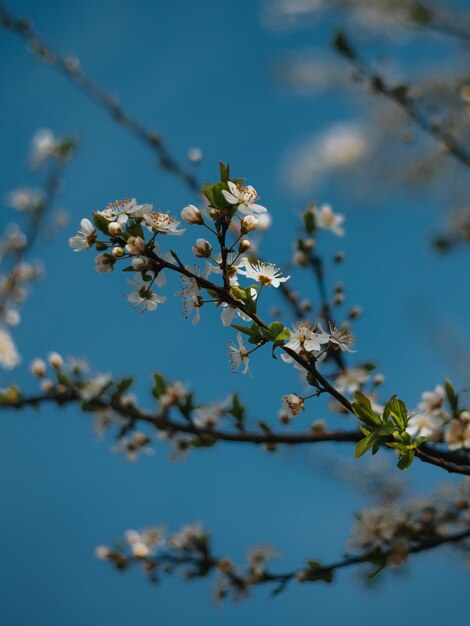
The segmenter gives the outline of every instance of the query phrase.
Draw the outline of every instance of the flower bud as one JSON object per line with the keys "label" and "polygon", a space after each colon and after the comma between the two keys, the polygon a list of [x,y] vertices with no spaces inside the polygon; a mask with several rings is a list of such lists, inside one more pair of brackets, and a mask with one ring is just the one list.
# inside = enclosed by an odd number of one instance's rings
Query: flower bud
{"label": "flower bud", "polygon": [[126,252],[132,255],[140,255],[144,251],[146,246],[145,241],[141,237],[135,236],[131,236],[127,241],[125,248]]}
{"label": "flower bud", "polygon": [[193,205],[187,205],[181,212],[181,216],[187,223],[192,224],[202,225],[204,222],[202,215],[199,209]]}
{"label": "flower bud", "polygon": [[202,150],[198,147],[193,147],[188,150],[188,151],[187,155],[190,162],[194,163],[198,163],[202,160],[203,156]]}
{"label": "flower bud", "polygon": [[30,369],[31,373],[35,376],[41,378],[45,376],[46,370],[47,367],[45,362],[41,359],[34,359],[31,364]]}
{"label": "flower bud", "polygon": [[356,306],[352,308],[351,309],[349,313],[349,318],[350,320],[355,319],[361,315],[362,313],[362,309],[360,306]]}
{"label": "flower bud", "polygon": [[50,352],[48,356],[48,360],[51,366],[55,369],[60,369],[63,365],[63,359],[61,355],[56,352]]}
{"label": "flower bud", "polygon": [[101,242],[97,242],[95,246],[96,250],[100,252],[107,250],[108,246],[105,244]]}
{"label": "flower bud", "polygon": [[195,256],[199,258],[210,258],[212,251],[212,247],[210,243],[204,239],[200,238],[196,240],[196,245],[192,249]]}
{"label": "flower bud", "polygon": [[46,393],[50,393],[54,392],[55,388],[54,382],[49,379],[43,379],[41,382],[41,389]]}
{"label": "flower bud", "polygon": [[294,263],[299,266],[304,266],[308,265],[309,261],[307,256],[304,252],[298,251],[296,251],[294,257]]}
{"label": "flower bud", "polygon": [[111,551],[105,546],[98,546],[95,550],[95,555],[97,559],[103,560],[107,559],[109,556]]}
{"label": "flower bud", "polygon": [[117,222],[110,222],[108,226],[108,231],[111,236],[117,236],[121,234],[122,232],[122,226]]}
{"label": "flower bud", "polygon": [[376,387],[377,386],[381,385],[384,381],[384,375],[382,374],[376,374],[373,379],[373,383]]}
{"label": "flower bud", "polygon": [[336,263],[340,263],[344,261],[345,257],[345,253],[341,251],[339,251],[335,254],[334,261]]}
{"label": "flower bud", "polygon": [[118,258],[124,256],[125,252],[123,248],[121,247],[115,247],[112,251],[112,255],[116,258]]}
{"label": "flower bud", "polygon": [[241,253],[245,252],[249,250],[251,246],[250,242],[246,239],[242,239],[244,240],[240,241],[239,248],[239,253]]}
{"label": "flower bud", "polygon": [[241,232],[242,234],[246,234],[252,231],[256,230],[256,229],[258,225],[258,219],[256,216],[252,215],[247,215],[242,219],[241,224]]}
{"label": "flower bud", "polygon": [[147,264],[145,259],[141,257],[136,257],[132,259],[131,264],[132,268],[136,271],[140,271],[144,269],[145,268]]}

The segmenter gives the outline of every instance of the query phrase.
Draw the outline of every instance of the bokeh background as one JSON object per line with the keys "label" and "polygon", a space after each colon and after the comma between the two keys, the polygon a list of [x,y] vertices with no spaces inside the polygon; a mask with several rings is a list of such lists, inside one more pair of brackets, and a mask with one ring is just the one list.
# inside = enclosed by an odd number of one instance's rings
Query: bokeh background
{"label": "bokeh background", "polygon": [[[467,606],[468,576],[462,563],[445,550],[414,558],[404,576],[385,575],[381,585],[365,590],[354,571],[341,573],[334,585],[294,586],[275,600],[259,589],[249,601],[215,607],[208,581],[187,584],[175,577],[154,588],[138,571],[120,574],[93,557],[94,546],[116,540],[125,529],[163,523],[175,531],[184,523],[200,520],[214,534],[217,552],[242,559],[245,547],[261,541],[274,544],[283,554],[279,568],[295,567],[308,556],[331,562],[341,555],[357,510],[367,502],[363,494],[331,473],[332,459],[350,460],[352,449],[319,448],[268,454],[257,448],[218,446],[173,464],[166,444],[156,445],[156,454],[133,463],[110,451],[111,439],[97,440],[89,418],[76,409],[2,413],[0,444],[1,500],[0,614],[8,625],[160,624],[175,626],[195,620],[207,624],[308,623],[393,625],[397,606],[408,621],[461,623]],[[158,128],[175,154],[184,162],[189,147],[200,146],[205,156],[196,173],[203,180],[216,180],[219,160],[230,161],[234,175],[248,177],[273,215],[273,227],[263,240],[263,254],[280,264],[290,260],[299,215],[308,200],[327,201],[346,216],[347,237],[339,242],[348,260],[330,272],[331,280],[345,282],[349,305],[362,304],[365,313],[356,325],[358,360],[375,360],[386,375],[385,395],[397,392],[411,405],[450,373],[458,385],[467,383],[452,348],[456,336],[461,347],[468,343],[468,257],[464,252],[440,258],[429,247],[429,235],[442,221],[442,207],[434,196],[412,195],[397,185],[384,187],[366,166],[353,174],[362,192],[337,176],[316,181],[312,188],[295,189],[286,182],[286,156],[295,144],[335,123],[349,123],[368,100],[340,98],[335,89],[300,94],[278,79],[279,64],[290,54],[309,46],[330,55],[331,23],[300,29],[271,29],[261,4],[254,0],[147,2],[143,0],[10,1],[9,9],[32,18],[39,32],[62,52],[77,54],[83,67],[98,83],[120,96],[123,106],[149,127]],[[179,181],[155,167],[154,157],[65,79],[37,61],[13,35],[0,32],[1,135],[1,194],[36,179],[25,168],[29,140],[36,129],[46,127],[59,134],[74,133],[79,139],[79,151],[69,167],[59,205],[70,211],[71,225],[52,243],[40,242],[34,253],[47,267],[46,279],[36,286],[15,335],[24,363],[9,377],[33,389],[26,365],[34,358],[54,349],[65,355],[85,355],[95,371],[137,375],[139,396],[148,407],[150,374],[154,369],[191,384],[202,401],[221,399],[236,388],[248,404],[251,418],[275,421],[282,394],[303,388],[289,368],[261,353],[253,361],[253,379],[229,373],[225,346],[234,333],[220,325],[218,312],[206,308],[196,328],[182,318],[179,299],[173,297],[153,315],[139,316],[125,301],[125,275],[97,275],[91,254],[73,254],[66,242],[84,216],[125,195],[176,213],[194,199]],[[459,480],[416,462],[408,477],[410,493],[430,493],[439,482]],[[314,285],[301,271],[292,281],[315,299]],[[325,234],[320,244],[330,259],[338,247],[338,241]],[[322,404],[311,404],[304,423],[324,416]],[[2,196],[2,225],[15,219]],[[189,252],[195,232],[176,243]],[[420,47],[420,55],[436,55],[436,48]],[[379,53],[381,43],[371,41],[366,46]],[[168,293],[177,292],[177,282],[170,283]],[[367,459],[358,462],[367,473]]]}

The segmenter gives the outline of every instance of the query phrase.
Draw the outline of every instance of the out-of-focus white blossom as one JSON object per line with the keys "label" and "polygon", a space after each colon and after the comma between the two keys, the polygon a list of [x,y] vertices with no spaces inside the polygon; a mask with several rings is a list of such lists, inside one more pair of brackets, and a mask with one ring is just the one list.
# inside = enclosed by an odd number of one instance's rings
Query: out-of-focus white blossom
{"label": "out-of-focus white blossom", "polygon": [[21,357],[14,342],[12,337],[6,329],[0,327],[0,366],[8,370],[12,369],[21,363]]}

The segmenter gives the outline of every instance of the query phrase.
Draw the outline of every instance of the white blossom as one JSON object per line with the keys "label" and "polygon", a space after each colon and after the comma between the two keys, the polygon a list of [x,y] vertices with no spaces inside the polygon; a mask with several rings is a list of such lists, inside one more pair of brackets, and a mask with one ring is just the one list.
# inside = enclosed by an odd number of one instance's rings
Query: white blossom
{"label": "white blossom", "polygon": [[127,296],[127,300],[136,307],[140,309],[143,314],[146,311],[155,311],[158,305],[166,301],[166,296],[155,294],[150,287],[148,282],[144,281],[140,276],[132,280],[126,281],[136,290]]}
{"label": "white blossom", "polygon": [[39,191],[23,187],[9,193],[8,200],[9,205],[13,208],[20,211],[37,211],[42,205],[44,201],[43,194]]}
{"label": "white blossom", "polygon": [[328,230],[338,236],[344,236],[345,232],[342,224],[344,221],[344,216],[340,214],[335,214],[330,205],[324,204],[319,208],[314,206],[313,210],[315,215],[315,223],[318,228]]}
{"label": "white blossom", "polygon": [[198,208],[191,204],[184,208],[181,212],[181,216],[183,220],[190,224],[195,225],[202,225],[204,222],[201,212]]}
{"label": "white blossom", "polygon": [[238,273],[254,280],[262,285],[272,286],[278,288],[280,284],[287,281],[290,277],[283,277],[280,269],[273,264],[260,261],[254,262],[253,265],[250,261],[246,260],[244,265],[245,269],[238,270]]}
{"label": "white blossom", "polygon": [[174,235],[182,235],[185,231],[185,229],[179,229],[180,223],[179,221],[165,213],[152,211],[143,215],[143,223],[151,232],[156,233]]}
{"label": "white blossom", "polygon": [[138,205],[136,199],[123,198],[125,199],[109,203],[103,211],[99,211],[98,214],[104,217],[111,222],[116,222],[122,226],[125,226],[130,218],[133,219],[137,217],[140,217],[145,213],[152,211],[153,207],[151,204]]}
{"label": "white blossom", "polygon": [[327,344],[330,340],[329,335],[323,331],[322,327],[318,324],[313,324],[307,321],[303,321],[293,325],[293,329],[290,334],[290,339],[284,346],[298,353],[302,348],[308,352],[317,352],[322,350],[322,345]]}
{"label": "white blossom", "polygon": [[0,366],[7,370],[12,369],[21,363],[21,358],[13,339],[9,333],[4,329],[0,327]]}
{"label": "white blossom", "polygon": [[222,190],[222,192],[227,202],[233,205],[238,205],[239,212],[246,214],[264,213],[268,210],[260,205],[256,204],[256,201],[259,197],[255,189],[251,186],[237,185],[229,180],[227,183],[230,191]]}
{"label": "white blossom", "polygon": [[242,336],[239,331],[237,334],[237,341],[238,345],[234,345],[231,341],[228,347],[229,353],[229,359],[234,371],[237,371],[241,365],[244,365],[243,374],[246,374],[250,372],[249,367],[249,351],[246,347],[243,340]]}
{"label": "white blossom", "polygon": [[339,348],[340,350],[350,352],[356,352],[350,349],[350,345],[354,342],[355,339],[352,333],[347,326],[343,326],[342,328],[338,328],[336,325],[329,321],[329,338],[331,343]]}
{"label": "white blossom", "polygon": [[96,240],[96,230],[94,226],[90,220],[86,218],[83,218],[80,223],[81,227],[77,234],[69,239],[69,244],[71,248],[75,251],[82,251],[88,249],[93,246]]}
{"label": "white blossom", "polygon": [[115,260],[112,255],[105,253],[95,256],[95,270],[99,273],[107,273],[112,271],[114,267]]}

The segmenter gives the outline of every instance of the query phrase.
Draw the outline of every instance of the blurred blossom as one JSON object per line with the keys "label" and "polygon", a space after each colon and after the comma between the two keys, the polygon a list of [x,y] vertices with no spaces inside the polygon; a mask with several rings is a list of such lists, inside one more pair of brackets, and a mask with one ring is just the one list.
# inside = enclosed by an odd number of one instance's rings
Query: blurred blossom
{"label": "blurred blossom", "polygon": [[8,196],[8,203],[10,207],[20,211],[36,211],[41,207],[44,200],[43,194],[39,191],[24,187],[12,191]]}
{"label": "blurred blossom", "polygon": [[15,344],[10,334],[4,329],[0,328],[0,367],[7,369],[12,369],[21,363],[21,357],[18,352]]}
{"label": "blurred blossom", "polygon": [[371,140],[366,131],[361,125],[354,123],[339,123],[332,126],[323,132],[303,139],[287,152],[283,160],[282,169],[285,173],[286,182],[290,188],[300,193],[305,193],[315,184],[324,179],[327,175],[339,170],[343,171],[351,170],[367,156],[372,150]]}

